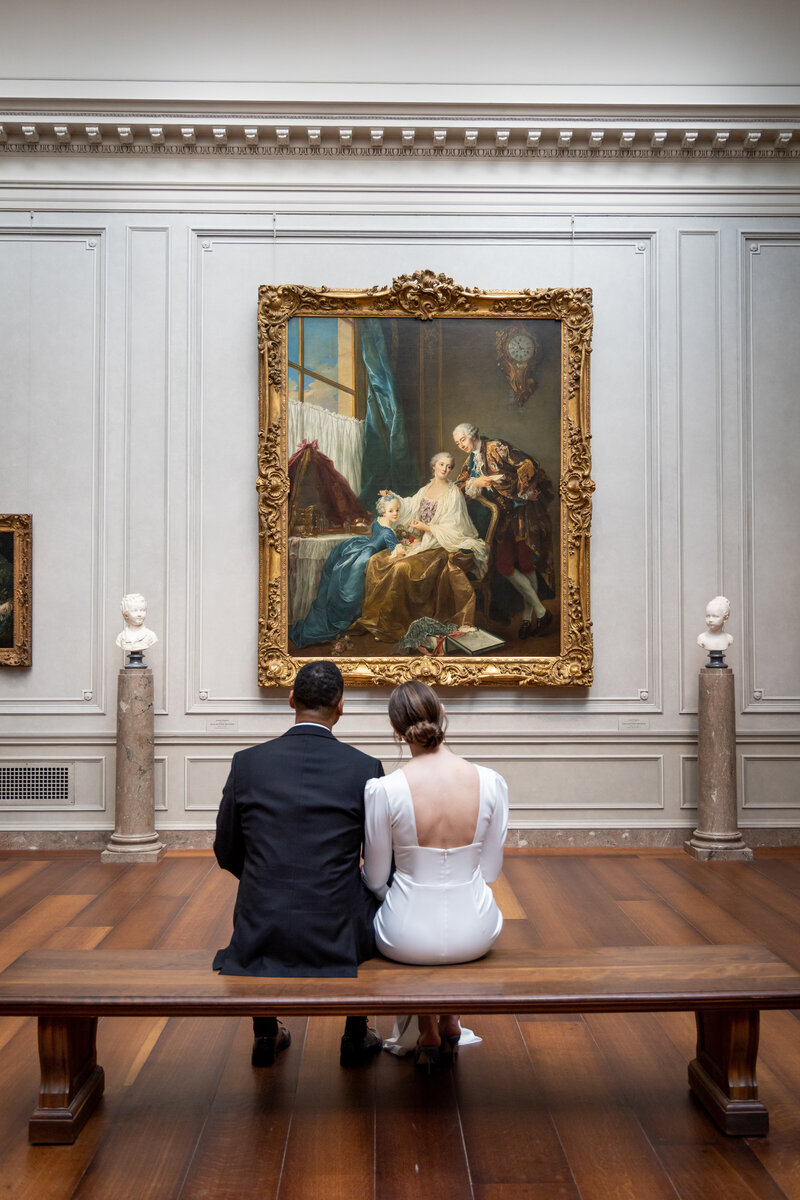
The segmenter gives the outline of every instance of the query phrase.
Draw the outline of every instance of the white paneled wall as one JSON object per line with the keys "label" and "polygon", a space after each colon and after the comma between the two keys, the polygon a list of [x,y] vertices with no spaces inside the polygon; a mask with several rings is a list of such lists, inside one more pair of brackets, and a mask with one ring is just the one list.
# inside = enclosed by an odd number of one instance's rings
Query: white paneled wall
{"label": "white paneled wall", "polygon": [[793,601],[800,589],[800,475],[790,448],[800,445],[800,339],[798,335],[798,302],[800,290],[800,237],[763,236],[743,235],[740,245],[742,289],[742,343],[741,368],[742,437],[741,444],[742,476],[741,508],[745,610],[749,637],[744,657],[743,690],[748,709],[797,712],[800,704],[800,629],[793,617]]}
{"label": "white paneled wall", "polygon": [[[147,655],[156,675],[157,823],[164,831],[210,829],[232,751],[283,729],[288,722],[285,694],[259,690],[256,683],[257,587],[256,454],[257,412],[256,299],[260,282],[366,287],[427,266],[466,285],[493,288],[587,285],[594,289],[595,323],[592,375],[593,475],[597,483],[591,552],[596,684],[589,690],[460,691],[446,698],[454,748],[500,770],[510,781],[513,823],[523,830],[641,829],[658,836],[693,823],[696,788],[696,674],[704,659],[696,644],[706,600],[721,590],[733,600],[731,663],[737,672],[742,826],[780,828],[800,825],[800,757],[797,753],[800,645],[793,601],[800,589],[799,342],[800,222],[772,214],[755,193],[697,217],[683,200],[675,213],[659,194],[616,190],[598,211],[586,211],[585,196],[561,197],[562,215],[507,201],[477,168],[464,191],[455,166],[437,200],[400,167],[371,191],[372,211],[348,189],[298,184],[291,200],[268,183],[252,212],[235,214],[225,197],[160,182],[159,199],[128,184],[100,189],[88,204],[86,184],[63,183],[32,214],[11,197],[0,212],[0,405],[0,511],[34,513],[33,668],[0,672],[0,763],[70,763],[71,800],[0,806],[0,830],[98,830],[113,827],[115,705],[120,597],[126,590],[144,591],[159,644]],[[382,690],[349,691],[341,735],[395,765]]]}
{"label": "white paneled wall", "polygon": [[[34,513],[35,536],[33,558],[35,643],[31,670],[7,670],[0,678],[3,708],[32,714],[69,713],[80,718],[103,709],[108,657],[104,627],[107,561],[107,426],[109,422],[106,321],[108,278],[104,229],[94,223],[81,230],[0,231],[0,280],[3,436],[0,475],[0,511]],[[41,591],[42,571],[49,584]]]}

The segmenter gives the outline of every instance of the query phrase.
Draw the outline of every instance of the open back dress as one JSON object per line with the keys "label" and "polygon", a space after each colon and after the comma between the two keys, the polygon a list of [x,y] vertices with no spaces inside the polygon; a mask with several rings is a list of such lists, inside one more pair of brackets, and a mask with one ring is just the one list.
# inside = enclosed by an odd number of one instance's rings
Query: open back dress
{"label": "open back dress", "polygon": [[[376,945],[391,960],[415,964],[439,964],[470,961],[485,954],[499,935],[503,919],[488,885],[497,878],[501,869],[508,817],[507,785],[502,777],[489,768],[478,766],[480,801],[475,833],[471,844],[449,848],[419,846],[412,795],[404,770],[367,782],[365,793],[365,840],[363,878],[368,887],[383,901],[375,920]],[[388,887],[393,853],[396,871]]]}

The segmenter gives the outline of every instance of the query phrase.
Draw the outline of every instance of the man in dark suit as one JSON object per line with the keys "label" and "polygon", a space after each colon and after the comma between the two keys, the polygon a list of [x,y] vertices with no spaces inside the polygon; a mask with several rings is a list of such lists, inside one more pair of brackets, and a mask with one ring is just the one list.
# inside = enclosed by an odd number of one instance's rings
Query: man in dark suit
{"label": "man in dark suit", "polygon": [[[331,732],[343,711],[343,678],[335,663],[322,661],[305,664],[298,673],[288,702],[295,712],[295,725],[278,739],[235,753],[219,810],[214,851],[219,865],[240,879],[234,914],[234,929],[230,944],[216,954],[213,965],[220,973],[237,975],[355,977],[358,963],[374,954],[373,917],[378,903],[360,879],[360,857],[364,834],[364,788],[368,779],[383,775],[381,762],[337,740]],[[347,1017],[339,1061],[344,1066],[357,1066],[381,1048],[381,1040],[362,1017]],[[290,1043],[290,1033],[274,1018],[254,1018],[253,1066],[269,1066]]]}

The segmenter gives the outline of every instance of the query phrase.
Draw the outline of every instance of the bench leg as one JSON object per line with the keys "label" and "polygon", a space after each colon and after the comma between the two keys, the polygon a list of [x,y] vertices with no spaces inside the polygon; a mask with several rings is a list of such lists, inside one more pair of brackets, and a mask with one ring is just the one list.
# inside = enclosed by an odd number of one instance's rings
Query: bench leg
{"label": "bench leg", "polygon": [[727,1010],[696,1011],[697,1033],[697,1056],[689,1065],[689,1082],[691,1090],[708,1111],[722,1131],[729,1135],[767,1135],[769,1121],[767,1108],[758,1098],[756,1068],[759,1034],[759,1011],[751,1009]]}
{"label": "bench leg", "polygon": [[68,1018],[55,1018],[39,1016],[38,1035],[41,1080],[38,1106],[34,1111],[29,1123],[29,1141],[35,1144],[57,1144],[72,1143],[98,1103],[104,1089],[104,1071],[97,1065],[96,1052],[97,1018],[72,1017]]}

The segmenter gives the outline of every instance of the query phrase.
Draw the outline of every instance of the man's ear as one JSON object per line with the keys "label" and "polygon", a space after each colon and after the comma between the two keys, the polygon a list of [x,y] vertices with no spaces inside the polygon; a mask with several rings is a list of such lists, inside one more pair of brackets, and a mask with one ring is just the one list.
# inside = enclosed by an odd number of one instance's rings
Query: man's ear
{"label": "man's ear", "polygon": [[289,694],[289,698],[288,699],[289,705],[293,710],[296,709],[296,705],[294,695],[294,689],[292,689]]}
{"label": "man's ear", "polygon": [[343,714],[344,702],[344,695],[342,695],[336,707],[336,717],[337,721]]}

